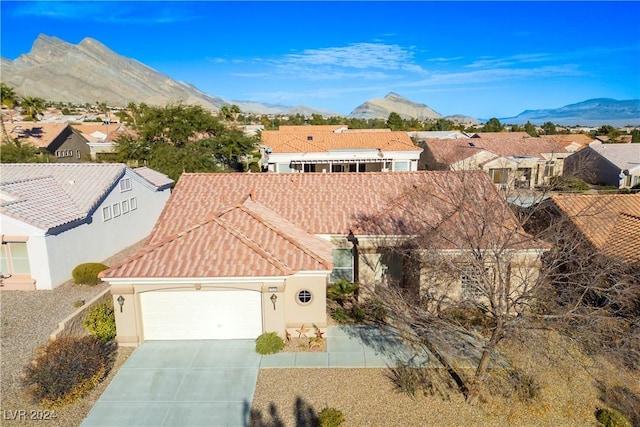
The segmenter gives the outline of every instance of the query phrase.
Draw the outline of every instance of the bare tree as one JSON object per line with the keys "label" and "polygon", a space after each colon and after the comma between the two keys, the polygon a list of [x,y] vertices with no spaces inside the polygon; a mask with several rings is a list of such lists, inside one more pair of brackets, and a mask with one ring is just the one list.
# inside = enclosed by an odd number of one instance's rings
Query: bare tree
{"label": "bare tree", "polygon": [[[389,266],[386,286],[377,286],[376,291],[390,311],[390,323],[408,339],[430,349],[454,374],[469,403],[477,403],[487,383],[491,366],[502,363],[496,349],[502,340],[515,337],[525,328],[575,328],[574,322],[597,321],[605,323],[624,311],[631,313],[636,309],[638,284],[620,264],[596,252],[586,257],[583,252],[583,238],[577,232],[569,233],[565,218],[546,214],[541,206],[516,216],[483,172],[467,172],[440,174],[431,184],[409,188],[402,196],[390,202],[390,208],[380,213],[359,218],[361,234],[372,236],[404,236],[400,239],[379,238],[376,244],[383,262]],[[476,361],[473,374],[468,379],[456,369],[455,360],[464,341],[466,356]],[[477,314],[476,324],[482,324],[483,334],[467,329],[459,316],[460,312]],[[547,242],[540,238],[557,236]],[[529,233],[522,227],[530,224]],[[626,305],[625,301],[636,301]]]}

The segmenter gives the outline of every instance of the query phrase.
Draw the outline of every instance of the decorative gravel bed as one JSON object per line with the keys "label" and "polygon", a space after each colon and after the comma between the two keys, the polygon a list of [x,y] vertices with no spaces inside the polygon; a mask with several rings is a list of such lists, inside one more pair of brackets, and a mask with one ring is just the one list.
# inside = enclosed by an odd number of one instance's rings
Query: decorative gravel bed
{"label": "decorative gravel bed", "polygon": [[[0,328],[1,332],[0,357],[1,400],[0,405],[0,425],[13,426],[31,425],[47,423],[52,426],[79,426],[112,377],[131,352],[131,348],[120,348],[113,368],[107,378],[86,397],[79,402],[54,411],[47,411],[30,402],[21,387],[20,380],[24,367],[33,359],[35,350],[49,339],[50,334],[54,332],[60,322],[75,311],[74,302],[83,299],[88,301],[107,287],[105,283],[94,286],[75,285],[71,280],[51,291],[0,291]],[[104,262],[107,265],[112,265],[139,249],[143,242],[139,242]]]}

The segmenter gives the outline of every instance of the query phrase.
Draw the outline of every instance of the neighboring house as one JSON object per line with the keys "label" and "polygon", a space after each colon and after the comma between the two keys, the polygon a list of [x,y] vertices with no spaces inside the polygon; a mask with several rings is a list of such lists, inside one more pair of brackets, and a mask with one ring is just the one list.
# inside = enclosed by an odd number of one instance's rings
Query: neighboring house
{"label": "neighboring house", "polygon": [[0,188],[0,220],[2,239],[0,255],[1,283],[2,289],[53,289],[71,278],[71,272],[79,263],[99,262],[141,240],[148,235],[168,198],[173,181],[165,176],[147,168],[131,169],[121,164],[81,164],[39,163],[35,164],[3,164]]}
{"label": "neighboring house", "polygon": [[577,176],[590,183],[613,186],[617,188],[630,188],[640,184],[640,144],[606,144],[592,143],[587,147],[575,153],[567,159],[565,166],[565,174],[571,174]]}
{"label": "neighboring house", "polygon": [[[424,149],[419,166],[427,170],[474,170],[481,169],[487,172],[496,186],[501,190],[520,189],[529,189],[549,184],[551,177],[562,175],[565,159],[571,155],[561,144],[551,139],[526,136],[508,138],[504,136],[513,133],[497,133],[490,136],[484,133],[482,137],[474,137],[464,140],[430,139],[422,141]],[[493,135],[501,135],[494,139]]]}
{"label": "neighboring house", "polygon": [[70,125],[78,131],[87,139],[90,150],[90,156],[92,160],[99,160],[101,154],[111,154],[116,152],[116,145],[114,141],[121,135],[135,135],[135,133],[122,124],[116,123],[84,123]]}
{"label": "neighboring house", "polygon": [[413,139],[418,141],[426,139],[465,139],[469,138],[469,136],[459,131],[409,131],[408,134]]}
{"label": "neighboring house", "polygon": [[281,126],[279,131],[263,131],[261,135],[261,147],[265,154],[263,162],[267,164],[268,171],[280,173],[285,172],[368,172],[391,171],[417,171],[418,161],[422,149],[413,144],[406,132],[393,132],[387,129],[378,130],[372,129],[352,130],[340,125],[327,125],[325,126]]}
{"label": "neighboring house", "polygon": [[[115,308],[119,344],[136,346],[146,340],[255,338],[265,331],[275,331],[284,336],[286,330],[294,334],[302,327],[326,328],[326,290],[328,285],[342,278],[372,285],[390,283],[392,278],[402,282],[404,260],[393,256],[379,246],[380,233],[367,226],[366,216],[394,214],[394,225],[408,224],[426,218],[433,223],[444,224],[451,235],[440,240],[437,247],[453,255],[464,251],[464,242],[453,236],[461,229],[478,229],[473,212],[459,213],[452,204],[444,215],[434,213],[446,198],[474,200],[468,207],[472,211],[480,206],[491,212],[504,214],[497,227],[484,224],[482,232],[489,250],[492,234],[513,233],[516,242],[511,248],[524,258],[513,270],[512,280],[516,283],[519,269],[534,268],[525,261],[532,257],[537,258],[542,247],[518,227],[512,213],[484,173],[432,172],[421,171],[404,173],[204,174],[182,174],[145,247],[135,255],[101,274],[102,279],[109,283]],[[402,231],[388,231],[388,247],[408,238]],[[426,199],[411,197],[407,192],[425,187]],[[459,276],[457,293],[462,294],[468,276]],[[401,209],[401,199],[416,203],[414,210]],[[480,195],[477,199],[466,193],[465,188]],[[422,280],[430,280],[426,272]]]}
{"label": "neighboring house", "polygon": [[578,231],[584,235],[593,247],[609,257],[617,259],[628,264],[640,264],[640,194],[559,194],[550,196],[550,200],[555,208],[571,221]]}
{"label": "neighboring house", "polygon": [[567,134],[547,135],[543,138],[551,139],[559,143],[564,147],[566,151],[570,152],[574,152],[578,151],[592,143],[594,139],[588,135],[580,133],[571,133]]}
{"label": "neighboring house", "polygon": [[72,163],[88,162],[90,159],[90,150],[87,141],[80,133],[76,131],[67,123],[16,122],[14,122],[5,126],[10,137],[22,143],[28,143],[53,156],[57,162]]}

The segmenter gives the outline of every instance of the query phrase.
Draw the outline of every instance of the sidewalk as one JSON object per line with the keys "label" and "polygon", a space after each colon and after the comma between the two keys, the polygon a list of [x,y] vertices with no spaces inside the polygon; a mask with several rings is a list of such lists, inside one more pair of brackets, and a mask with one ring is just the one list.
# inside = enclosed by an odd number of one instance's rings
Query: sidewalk
{"label": "sidewalk", "polygon": [[418,367],[442,367],[433,355],[425,349],[412,351],[403,344],[401,340],[390,331],[385,331],[373,326],[329,326],[325,335],[327,342],[327,352],[319,353],[307,353],[303,352],[293,353],[282,353],[262,356],[260,368],[385,368],[402,364],[406,364]]}

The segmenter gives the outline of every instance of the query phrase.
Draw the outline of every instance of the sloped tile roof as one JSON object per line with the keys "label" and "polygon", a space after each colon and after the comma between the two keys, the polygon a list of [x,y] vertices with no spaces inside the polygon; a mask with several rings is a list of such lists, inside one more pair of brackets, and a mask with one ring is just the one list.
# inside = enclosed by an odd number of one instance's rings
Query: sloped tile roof
{"label": "sloped tile roof", "polygon": [[125,173],[126,168],[125,164],[93,163],[35,163],[31,164],[2,164],[0,193],[11,200],[0,200],[0,213],[46,230],[84,218],[93,211],[105,195]]}
{"label": "sloped tile roof", "polygon": [[565,147],[574,143],[580,146],[588,146],[594,139],[588,135],[584,134],[576,133],[569,134],[546,135],[545,138],[552,139],[560,143]]}
{"label": "sloped tile roof", "polygon": [[32,122],[14,122],[5,125],[7,131],[10,137],[21,141],[26,142],[39,148],[47,148],[69,125],[66,123],[54,123]]}
{"label": "sloped tile roof", "polygon": [[597,249],[603,250],[609,256],[621,257],[626,261],[640,262],[640,252],[638,248],[640,243],[640,193],[634,194],[600,194],[594,195],[590,194],[572,195],[568,194],[552,195],[551,200],[560,209]]}
{"label": "sloped tile roof", "polygon": [[414,144],[406,132],[392,132],[388,131],[378,132],[344,132],[340,133],[324,132],[297,132],[263,131],[261,137],[261,143],[271,148],[273,153],[294,153],[317,152],[327,152],[331,150],[368,149],[378,149],[382,151],[423,151]]}
{"label": "sloped tile roof", "polygon": [[445,165],[450,165],[462,160],[467,159],[485,150],[475,146],[475,139],[446,139],[435,138],[423,140],[423,143],[427,148],[437,163]]}
{"label": "sloped tile roof", "polygon": [[174,184],[174,181],[166,175],[162,173],[149,168],[145,166],[132,169],[139,175],[154,186],[160,188],[167,188]]}
{"label": "sloped tile roof", "polygon": [[284,276],[300,271],[332,270],[332,244],[328,241],[309,234],[262,205],[247,198],[244,202],[210,216],[203,221],[181,232],[149,245],[132,257],[102,273],[104,278],[125,277],[255,277]]}
{"label": "sloped tile roof", "polygon": [[509,132],[498,137],[471,138],[466,140],[444,139],[427,139],[424,143],[433,154],[438,163],[449,164],[462,160],[476,154],[478,150],[482,150],[490,152],[501,157],[530,157],[543,159],[543,153],[567,153],[563,145],[551,139],[532,137],[522,138],[514,137],[510,138],[503,135],[509,135]]}
{"label": "sloped tile roof", "polygon": [[310,132],[334,132],[334,131],[347,128],[347,125],[280,125],[277,131],[284,132],[303,132],[301,133]]}
{"label": "sloped tile roof", "polygon": [[592,144],[588,147],[603,157],[622,170],[634,168],[640,165],[640,144]]}

